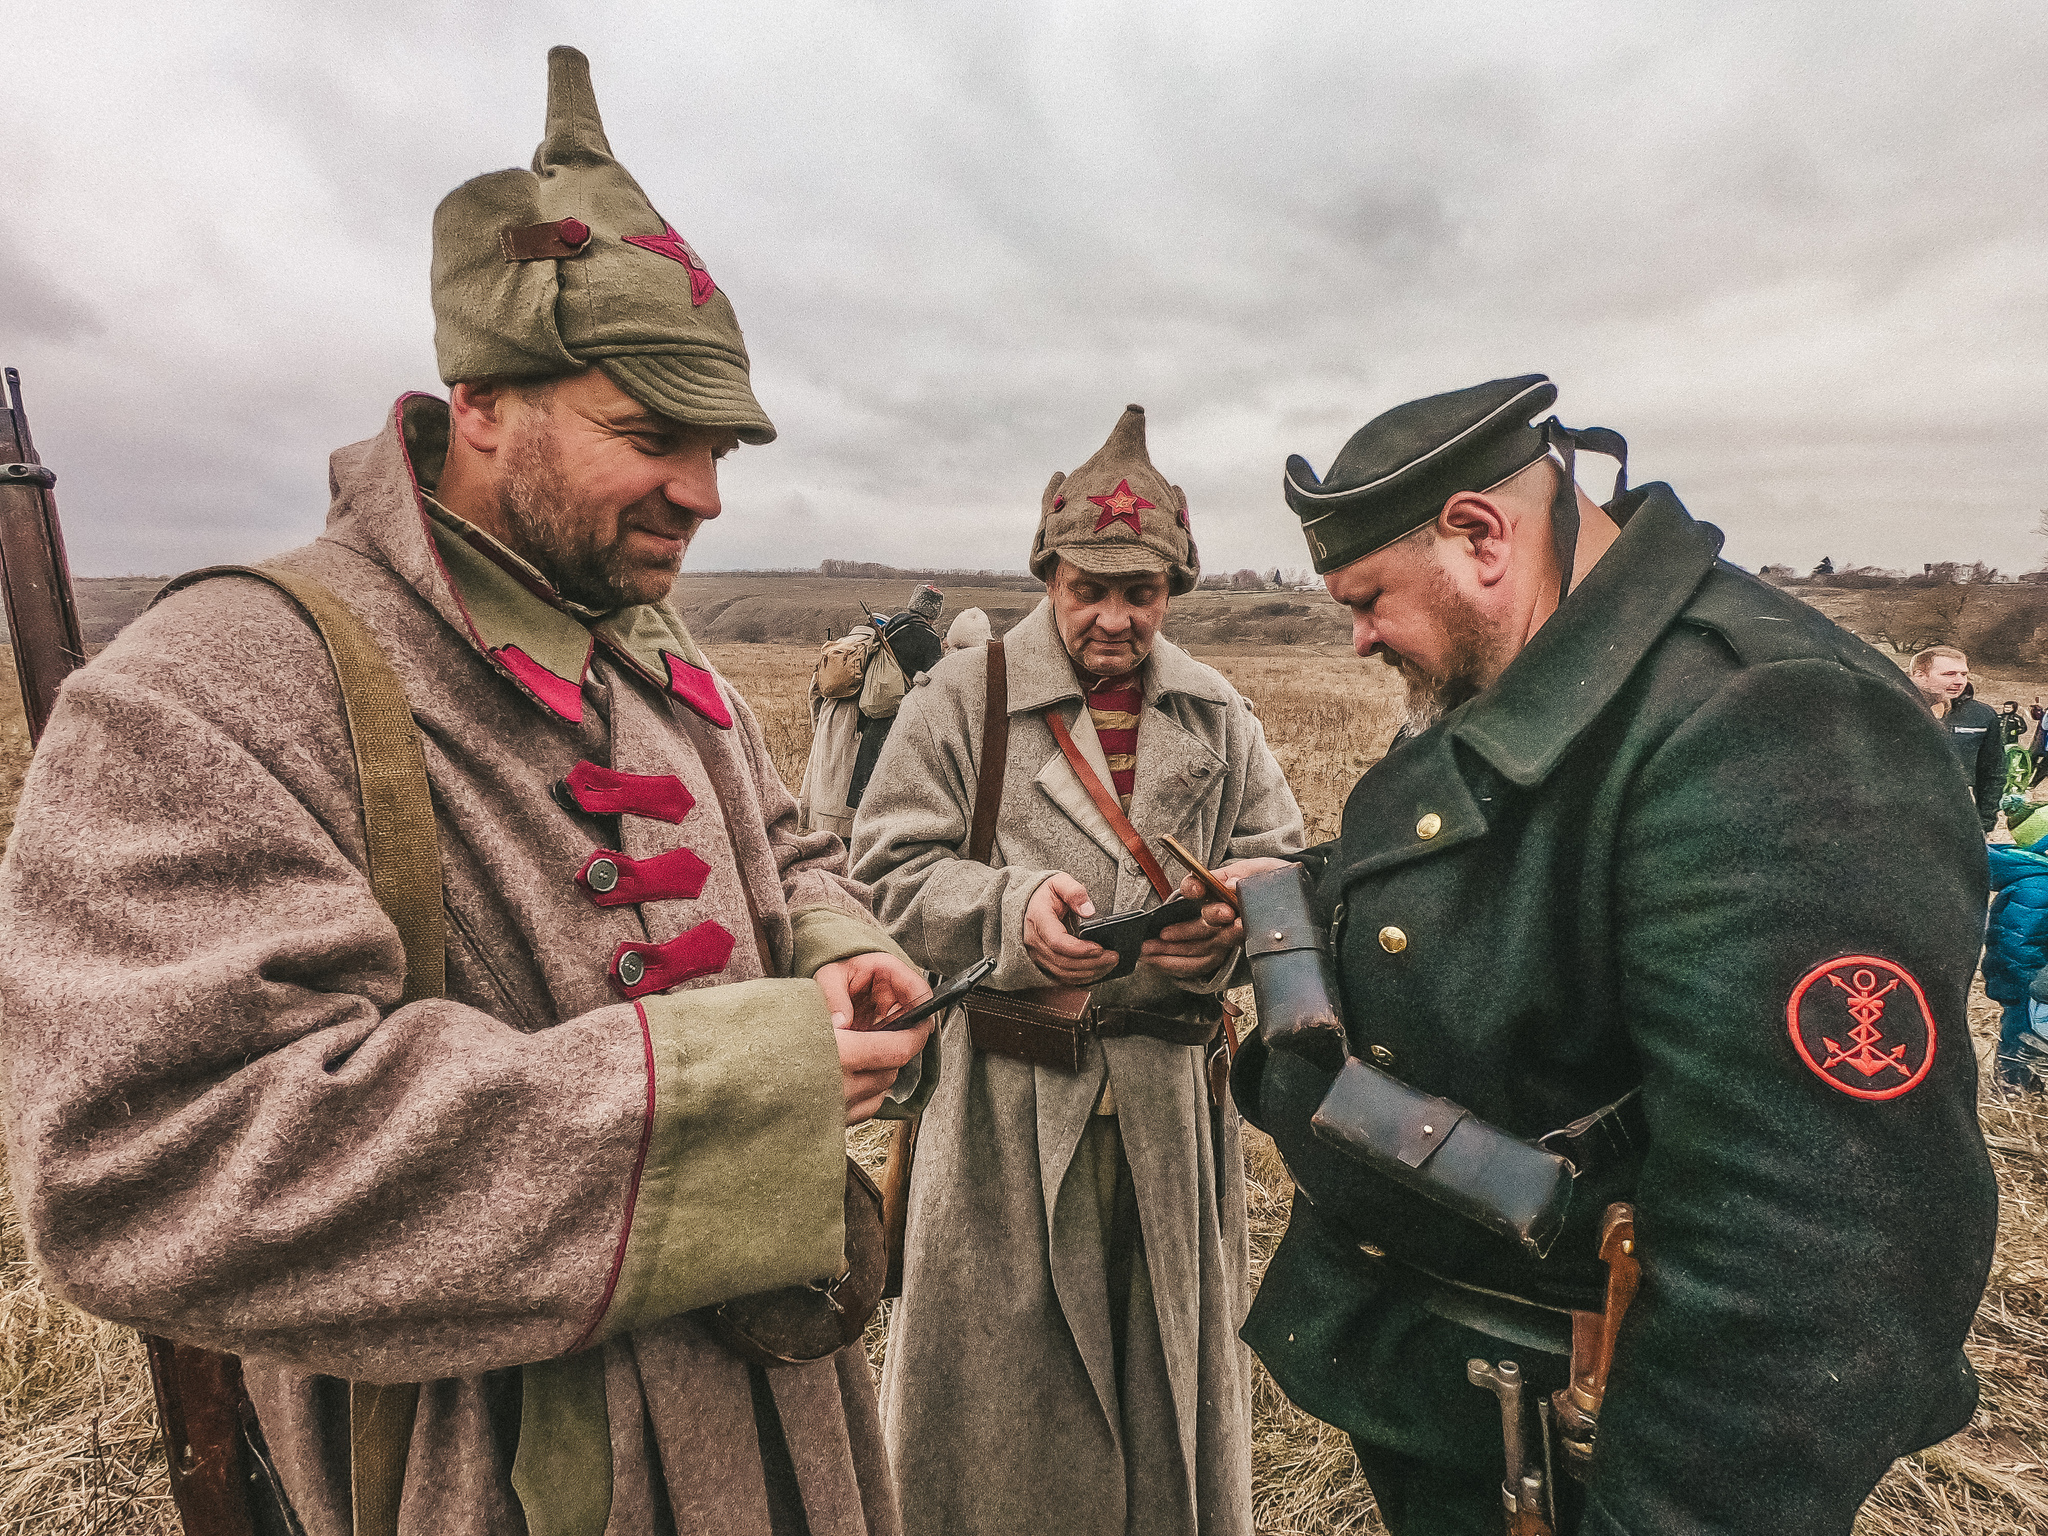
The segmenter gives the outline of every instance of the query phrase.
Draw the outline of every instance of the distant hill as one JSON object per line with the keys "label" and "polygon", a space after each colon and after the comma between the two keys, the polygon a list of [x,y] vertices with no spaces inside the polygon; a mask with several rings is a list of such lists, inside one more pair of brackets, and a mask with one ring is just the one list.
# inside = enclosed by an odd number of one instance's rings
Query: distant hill
{"label": "distant hill", "polygon": [[[914,586],[928,581],[945,592],[941,629],[965,607],[983,608],[1000,635],[1035,608],[1044,590],[1035,579],[1010,573],[913,572],[878,566],[882,575],[825,576],[807,572],[687,572],[678,581],[673,596],[696,638],[708,643],[761,642],[817,644],[863,622],[862,601],[879,613],[893,613],[906,604]],[[1167,632],[1178,643],[1194,648],[1258,649],[1302,645],[1341,646],[1347,643],[1348,620],[1323,594],[1286,591],[1228,592],[1203,590],[1175,600]],[[78,578],[74,583],[86,645],[97,651],[148,605],[168,577]]]}
{"label": "distant hill", "polygon": [[[75,578],[73,584],[83,637],[89,649],[95,650],[105,645],[133,618],[145,609],[169,578],[164,576],[149,577]],[[4,612],[0,612],[0,638],[7,635]]]}

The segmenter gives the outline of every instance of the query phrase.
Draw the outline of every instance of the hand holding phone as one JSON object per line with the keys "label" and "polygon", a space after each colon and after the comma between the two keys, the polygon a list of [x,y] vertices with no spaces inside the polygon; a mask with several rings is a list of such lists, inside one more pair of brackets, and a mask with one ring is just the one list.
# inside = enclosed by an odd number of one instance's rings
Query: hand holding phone
{"label": "hand holding phone", "polygon": [[1139,963],[1141,947],[1146,940],[1158,937],[1164,928],[1199,919],[1202,902],[1196,898],[1179,897],[1153,908],[1079,921],[1072,928],[1077,937],[1100,945],[1118,956],[1117,966],[1100,980],[1107,981],[1131,974]]}
{"label": "hand holding phone", "polygon": [[971,990],[996,968],[996,957],[986,957],[952,979],[941,983],[926,1000],[899,1016],[878,1022],[871,1027],[876,1030],[901,1030],[914,1027],[927,1019],[961,1002]]}

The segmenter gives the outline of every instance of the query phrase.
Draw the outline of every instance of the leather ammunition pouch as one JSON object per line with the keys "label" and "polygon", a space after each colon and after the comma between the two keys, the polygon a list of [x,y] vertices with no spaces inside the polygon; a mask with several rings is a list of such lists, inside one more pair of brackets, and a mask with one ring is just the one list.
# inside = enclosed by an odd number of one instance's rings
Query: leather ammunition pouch
{"label": "leather ammunition pouch", "polygon": [[1346,1057],[1346,1035],[1336,999],[1340,996],[1323,925],[1315,919],[1310,874],[1302,865],[1294,864],[1285,869],[1268,871],[1241,880],[1237,887],[1246,934],[1245,955],[1252,968],[1261,1035],[1269,1048],[1302,1056],[1328,1072],[1337,1072]]}
{"label": "leather ammunition pouch", "polygon": [[1356,1058],[1348,1059],[1310,1122],[1316,1136],[1379,1173],[1495,1233],[1510,1238],[1541,1259],[1562,1229],[1572,1187],[1573,1167],[1567,1159],[1473,1117],[1461,1107],[1416,1089]]}
{"label": "leather ammunition pouch", "polygon": [[1215,1039],[1222,1025],[1221,999],[1199,999],[1200,1011],[1193,1016],[1178,1016],[1125,1007],[1091,1005],[1087,988],[1048,987],[1015,992],[975,989],[965,1001],[970,1038],[978,1050],[1069,1072],[1079,1071],[1086,1041],[1142,1035],[1179,1045],[1206,1046]]}
{"label": "leather ammunition pouch", "polygon": [[809,1362],[827,1357],[860,1340],[883,1296],[888,1267],[881,1193],[864,1169],[848,1156],[845,1194],[846,1268],[838,1277],[733,1299],[697,1313],[736,1355],[766,1366]]}
{"label": "leather ammunition pouch", "polygon": [[1241,881],[1249,959],[1264,1044],[1336,1074],[1309,1123],[1315,1137],[1372,1172],[1504,1238],[1541,1260],[1564,1226],[1575,1178],[1584,1173],[1609,1174],[1620,1161],[1637,1156],[1647,1140],[1635,1092],[1533,1143],[1474,1117],[1459,1105],[1426,1093],[1347,1053],[1335,977],[1305,870],[1298,867]]}

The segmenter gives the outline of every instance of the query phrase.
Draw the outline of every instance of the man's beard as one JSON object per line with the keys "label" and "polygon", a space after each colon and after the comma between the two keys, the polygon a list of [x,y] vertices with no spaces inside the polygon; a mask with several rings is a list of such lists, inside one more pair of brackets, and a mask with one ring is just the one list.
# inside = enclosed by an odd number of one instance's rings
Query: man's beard
{"label": "man's beard", "polygon": [[1403,736],[1410,739],[1432,728],[1445,714],[1478,694],[1497,675],[1504,644],[1500,631],[1462,601],[1442,568],[1433,564],[1432,575],[1435,615],[1444,632],[1444,663],[1438,672],[1427,671],[1408,658],[1382,645],[1383,657],[1398,670],[1407,686]]}
{"label": "man's beard", "polygon": [[569,515],[575,507],[574,495],[561,469],[552,424],[543,424],[519,436],[507,450],[505,477],[500,490],[500,510],[514,547],[544,574],[564,599],[599,613],[660,599],[671,586],[699,519],[692,518],[676,556],[666,569],[666,581],[657,580],[654,567],[628,557],[623,526],[614,542],[602,543],[596,531]]}

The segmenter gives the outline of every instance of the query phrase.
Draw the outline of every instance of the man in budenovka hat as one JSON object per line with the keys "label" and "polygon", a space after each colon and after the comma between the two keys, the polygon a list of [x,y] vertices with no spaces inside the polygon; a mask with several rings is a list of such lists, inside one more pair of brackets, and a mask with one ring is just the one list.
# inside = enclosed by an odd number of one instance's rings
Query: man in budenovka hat
{"label": "man in budenovka hat", "polygon": [[68,683],[29,776],[0,890],[13,1182],[33,1249],[62,1294],[91,1312],[239,1356],[266,1451],[246,1471],[311,1536],[366,1530],[351,1497],[350,1383],[417,1383],[397,1532],[881,1534],[897,1530],[869,1369],[860,1345],[773,1367],[752,1363],[705,1311],[733,1299],[833,1282],[848,1266],[844,1125],[871,1116],[925,1032],[858,1032],[926,987],[872,918],[832,836],[803,835],[750,710],[702,656],[666,599],[687,544],[719,507],[716,460],[740,442],[770,441],[731,304],[700,258],[611,156],[581,53],[549,53],[548,125],[533,166],[467,182],[436,213],[432,288],[446,400],[405,395],[378,436],[335,453],[326,534],[277,563],[326,587],[365,623],[402,683],[425,743],[447,924],[446,995],[401,1003],[406,957],[370,886],[350,734],[327,651],[290,599],[249,577],[207,578],[162,601]]}
{"label": "man in budenovka hat", "polygon": [[[1069,933],[1066,921],[1138,910],[1201,888],[1148,872],[1129,842],[1173,835],[1226,879],[1257,859],[1300,847],[1302,819],[1254,713],[1226,680],[1160,635],[1171,597],[1193,588],[1200,572],[1184,496],[1149,461],[1142,409],[1129,406],[1100,452],[1047,487],[1030,563],[1048,597],[999,642],[946,656],[907,694],[853,827],[854,868],[911,957],[949,975],[992,955],[994,997],[942,1026],[942,1077],[917,1133],[900,1301],[893,1317],[883,1393],[885,1430],[908,1530],[920,1536],[1189,1536],[1250,1531],[1249,1361],[1235,1335],[1245,1304],[1248,1256],[1238,1124],[1211,1071],[1242,928],[1220,901],[1147,943],[1135,973],[1105,981],[1118,957]],[[985,853],[973,847],[978,789],[990,784],[993,837]],[[983,1027],[1022,1008],[1058,1013],[1017,1031]],[[988,739],[991,683],[1007,744]]]}
{"label": "man in budenovka hat", "polygon": [[[1976,816],[1941,732],[1893,664],[1810,609],[1716,557],[1722,540],[1657,483],[1594,506],[1571,475],[1578,447],[1626,458],[1617,434],[1543,421],[1557,391],[1539,374],[1404,404],[1358,431],[1323,478],[1290,458],[1285,490],[1332,596],[1352,609],[1356,650],[1396,665],[1409,686],[1406,735],[1350,795],[1340,837],[1306,853],[1339,976],[1349,1055],[1431,1097],[1439,1137],[1466,1116],[1565,1155],[1574,1173],[1562,1230],[1541,1256],[1431,1198],[1433,1141],[1389,1148],[1417,1177],[1398,1184],[1310,1129],[1334,1080],[1323,1063],[1250,1041],[1232,1077],[1239,1107],[1277,1140],[1299,1186],[1287,1234],[1268,1269],[1244,1335],[1293,1402],[1348,1431],[1395,1536],[1500,1531],[1505,1467],[1502,1403],[1468,1379],[1468,1362],[1519,1364],[1530,1462],[1555,1479],[1536,1511],[1566,1533],[1842,1533],[1890,1461],[1964,1426],[1977,1394],[1961,1345],[1986,1278],[1995,1227],[1995,1191],[1975,1116],[1976,1067],[1964,1011],[1984,919],[1987,872]],[[1622,1325],[1581,1484],[1558,1435],[1545,1463],[1535,1405],[1566,1384],[1572,1312],[1601,1310],[1600,1222],[1616,1202],[1633,1202],[1640,1287]]]}

